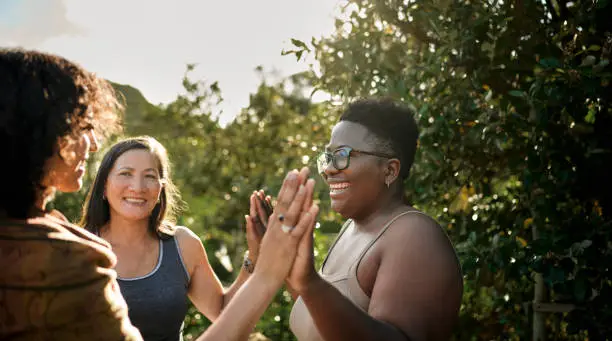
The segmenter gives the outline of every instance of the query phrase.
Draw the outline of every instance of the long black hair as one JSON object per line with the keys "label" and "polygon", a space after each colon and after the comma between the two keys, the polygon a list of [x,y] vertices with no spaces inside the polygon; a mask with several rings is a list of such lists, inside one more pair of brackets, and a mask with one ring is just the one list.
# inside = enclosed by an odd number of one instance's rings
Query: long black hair
{"label": "long black hair", "polygon": [[174,185],[171,178],[171,165],[165,148],[154,138],[147,136],[140,136],[119,141],[111,147],[102,160],[92,187],[89,192],[83,207],[80,225],[92,233],[99,234],[99,229],[110,221],[110,209],[108,201],[104,198],[104,194],[109,174],[117,159],[126,152],[132,150],[145,150],[155,157],[158,163],[158,170],[162,183],[162,188],[159,201],[155,206],[149,218],[149,231],[160,238],[165,238],[174,233],[174,226],[181,201],[178,190]]}

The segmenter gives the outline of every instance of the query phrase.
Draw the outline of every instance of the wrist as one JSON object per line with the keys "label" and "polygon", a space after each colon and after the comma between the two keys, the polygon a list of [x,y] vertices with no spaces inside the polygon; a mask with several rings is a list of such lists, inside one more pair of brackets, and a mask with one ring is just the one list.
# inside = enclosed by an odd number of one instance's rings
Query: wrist
{"label": "wrist", "polygon": [[309,276],[307,280],[298,288],[295,288],[296,293],[300,296],[304,297],[309,295],[314,292],[317,292],[317,288],[322,284],[326,282],[321,278],[317,272],[315,272],[310,276]]}
{"label": "wrist", "polygon": [[244,257],[242,267],[248,274],[253,274],[255,268],[256,262],[256,258],[258,257],[254,257],[250,254],[248,250],[244,253]]}
{"label": "wrist", "polygon": [[263,271],[255,270],[248,280],[253,283],[260,288],[265,291],[270,291],[275,293],[277,291],[281,288],[283,284],[283,280],[275,277]]}

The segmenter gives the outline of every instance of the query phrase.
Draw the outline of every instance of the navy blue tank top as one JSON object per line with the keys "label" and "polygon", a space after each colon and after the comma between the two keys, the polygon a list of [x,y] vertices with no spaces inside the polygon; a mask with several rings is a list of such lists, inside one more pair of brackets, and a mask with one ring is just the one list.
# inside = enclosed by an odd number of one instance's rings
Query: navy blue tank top
{"label": "navy blue tank top", "polygon": [[129,317],[133,325],[139,329],[145,341],[182,341],[183,322],[188,308],[188,297],[189,275],[182,259],[175,236],[165,240],[160,240],[160,250],[157,264],[153,271],[146,275],[134,278],[118,278],[118,282],[121,292],[127,303]]}

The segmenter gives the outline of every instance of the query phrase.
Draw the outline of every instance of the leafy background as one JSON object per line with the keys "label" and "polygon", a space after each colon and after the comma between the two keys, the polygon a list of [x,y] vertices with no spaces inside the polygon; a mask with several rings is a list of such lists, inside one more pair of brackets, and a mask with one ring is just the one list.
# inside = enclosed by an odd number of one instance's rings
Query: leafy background
{"label": "leafy background", "polygon": [[[611,5],[609,0],[575,1],[347,0],[336,22],[336,33],[307,42],[293,40],[294,50],[281,52],[300,60],[309,54],[315,61],[310,70],[272,83],[265,70],[258,68],[262,82],[233,122],[222,128],[215,119],[223,92],[216,83],[189,78],[194,66],[188,64],[183,82],[185,93],[168,105],[151,105],[136,88],[114,84],[126,100],[125,135],[147,134],[156,137],[167,147],[174,165],[174,177],[187,206],[179,221],[200,235],[216,273],[224,283],[230,283],[237,272],[245,245],[243,216],[248,210],[248,195],[259,187],[276,194],[286,170],[313,165],[313,158],[326,142],[343,104],[361,96],[391,96],[412,107],[421,130],[418,155],[405,189],[412,203],[438,220],[445,228],[460,255],[464,273],[465,293],[455,340],[532,340],[534,281],[544,281],[545,302],[574,304],[572,312],[544,314],[544,330],[551,340],[604,340],[612,338],[612,280],[609,268],[612,260],[612,181],[608,171],[612,162],[612,127],[610,54],[612,49]],[[292,302],[287,292],[281,290],[257,326],[257,331],[273,340],[294,340],[287,325]],[[342,221],[329,207],[325,188],[319,180],[315,191],[322,208],[316,235],[316,253],[319,264]],[[77,221],[84,193],[62,194],[54,204],[70,218]],[[186,319],[185,338],[190,341],[210,323],[192,307]],[[329,95],[330,101],[314,103],[310,95],[319,91]],[[95,171],[103,150],[90,163],[88,184]]]}

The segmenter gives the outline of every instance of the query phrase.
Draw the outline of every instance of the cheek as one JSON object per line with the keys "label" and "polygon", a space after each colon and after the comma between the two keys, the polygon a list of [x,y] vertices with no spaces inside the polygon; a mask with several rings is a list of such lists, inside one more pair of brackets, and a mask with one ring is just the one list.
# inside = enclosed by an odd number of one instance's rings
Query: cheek
{"label": "cheek", "polygon": [[355,166],[351,171],[346,173],[353,185],[358,195],[364,199],[375,198],[381,188],[381,185],[379,179],[380,175],[377,169],[371,165],[366,165],[360,164]]}
{"label": "cheek", "polygon": [[156,188],[151,190],[151,196],[157,199],[159,199],[161,195],[161,192],[162,188],[160,187]]}
{"label": "cheek", "polygon": [[120,194],[125,186],[119,182],[115,181],[109,180],[106,185],[106,187],[105,192],[107,196],[111,196],[112,197],[120,195]]}

